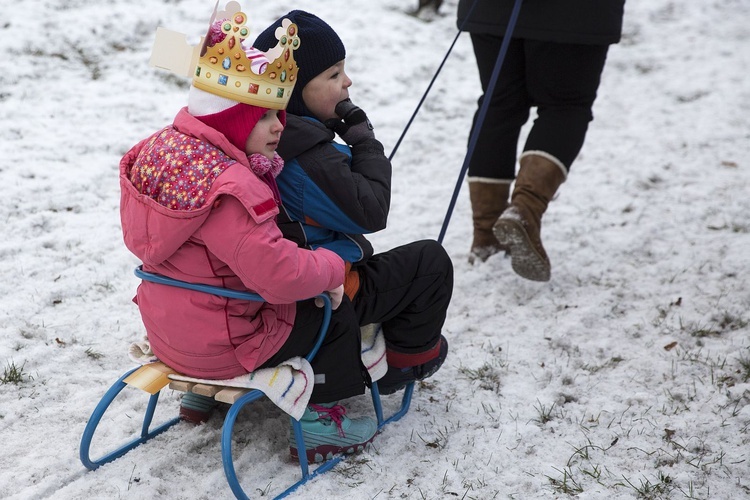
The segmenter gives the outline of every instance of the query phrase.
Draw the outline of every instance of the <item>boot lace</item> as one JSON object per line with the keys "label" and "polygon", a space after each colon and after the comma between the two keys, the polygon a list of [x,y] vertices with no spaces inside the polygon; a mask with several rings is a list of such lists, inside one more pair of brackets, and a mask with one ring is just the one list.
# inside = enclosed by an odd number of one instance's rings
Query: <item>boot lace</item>
{"label": "boot lace", "polygon": [[310,407],[319,414],[319,418],[327,418],[331,420],[336,424],[339,436],[346,437],[342,427],[342,423],[347,410],[341,405],[337,404],[329,408],[327,407],[315,404],[311,404]]}

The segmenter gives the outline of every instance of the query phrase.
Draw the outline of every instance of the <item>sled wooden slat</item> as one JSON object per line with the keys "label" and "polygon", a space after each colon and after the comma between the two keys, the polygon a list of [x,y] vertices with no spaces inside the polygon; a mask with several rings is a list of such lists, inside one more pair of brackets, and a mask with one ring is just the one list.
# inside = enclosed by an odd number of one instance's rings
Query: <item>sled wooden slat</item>
{"label": "sled wooden slat", "polygon": [[220,386],[199,383],[192,386],[191,392],[204,396],[209,397],[214,397],[216,393],[220,391],[222,387]]}
{"label": "sled wooden slat", "polygon": [[176,372],[161,362],[155,362],[144,365],[131,372],[124,380],[124,383],[145,391],[152,395],[156,394],[164,387],[170,383],[169,375]]}
{"label": "sled wooden slat", "polygon": [[249,392],[249,390],[245,389],[226,387],[219,391],[214,397],[218,401],[229,404],[234,404],[240,397]]}
{"label": "sled wooden slat", "polygon": [[179,391],[184,392],[192,392],[192,389],[195,384],[194,382],[190,382],[177,380],[172,380],[169,385],[170,389]]}
{"label": "sled wooden slat", "polygon": [[172,380],[169,385],[170,389],[183,392],[190,392],[202,395],[208,397],[212,397],[218,401],[230,404],[232,404],[243,395],[250,391],[247,389],[237,388],[218,385],[191,382],[179,380]]}

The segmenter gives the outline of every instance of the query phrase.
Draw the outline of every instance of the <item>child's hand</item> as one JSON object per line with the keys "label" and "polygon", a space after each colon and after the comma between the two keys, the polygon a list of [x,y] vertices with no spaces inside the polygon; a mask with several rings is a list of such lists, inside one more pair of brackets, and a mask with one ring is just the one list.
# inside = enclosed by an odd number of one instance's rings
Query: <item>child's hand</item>
{"label": "child's hand", "polygon": [[[342,301],[344,292],[343,284],[332,290],[327,291],[330,297],[332,308],[332,310],[336,310],[340,305]],[[315,305],[320,308],[324,307],[323,299],[319,298],[315,298]]]}
{"label": "child's hand", "polygon": [[336,120],[327,120],[325,125],[333,130],[349,145],[355,145],[367,139],[374,138],[373,126],[362,109],[355,105],[348,99],[337,103],[335,110],[336,114],[342,118],[342,121]]}

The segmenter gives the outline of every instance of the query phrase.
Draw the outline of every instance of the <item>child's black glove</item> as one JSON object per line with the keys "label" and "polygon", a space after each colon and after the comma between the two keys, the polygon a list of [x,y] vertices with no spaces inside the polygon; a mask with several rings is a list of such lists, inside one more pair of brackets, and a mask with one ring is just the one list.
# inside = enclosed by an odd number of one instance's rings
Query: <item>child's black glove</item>
{"label": "child's black glove", "polygon": [[342,118],[342,120],[327,120],[325,124],[327,127],[333,130],[349,145],[356,145],[367,139],[374,138],[373,126],[362,109],[352,103],[351,100],[347,99],[338,103],[335,109],[336,114]]}

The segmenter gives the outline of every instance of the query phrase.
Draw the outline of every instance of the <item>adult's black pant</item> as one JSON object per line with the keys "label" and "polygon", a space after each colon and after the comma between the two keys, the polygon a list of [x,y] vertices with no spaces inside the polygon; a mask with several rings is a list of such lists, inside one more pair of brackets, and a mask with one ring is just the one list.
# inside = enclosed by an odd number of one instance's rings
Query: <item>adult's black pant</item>
{"label": "adult's black pant", "polygon": [[[468,176],[508,180],[515,179],[516,157],[520,130],[528,120],[531,107],[536,107],[538,115],[528,135],[523,151],[543,151],[557,158],[569,170],[574,160],[582,148],[589,123],[593,118],[592,110],[609,46],[558,43],[512,38],[496,83],[468,170]],[[487,90],[503,38],[491,35],[471,34],[483,92]],[[480,97],[472,126],[473,130],[482,102],[489,97],[485,94]]]}

